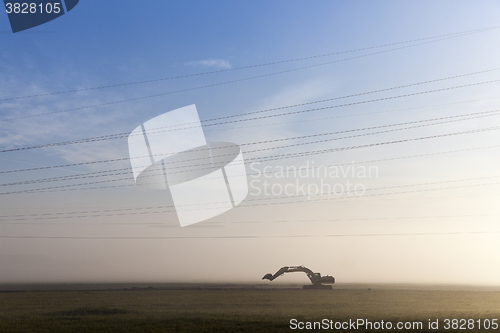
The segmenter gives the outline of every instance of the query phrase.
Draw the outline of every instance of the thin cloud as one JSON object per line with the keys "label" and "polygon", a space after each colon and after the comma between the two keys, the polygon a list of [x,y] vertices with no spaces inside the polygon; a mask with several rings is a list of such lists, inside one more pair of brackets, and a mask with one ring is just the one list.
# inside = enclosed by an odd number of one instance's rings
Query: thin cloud
{"label": "thin cloud", "polygon": [[203,67],[222,68],[227,69],[231,68],[231,67],[230,63],[226,60],[222,59],[203,59],[205,60],[194,61],[186,63],[185,65],[195,67]]}

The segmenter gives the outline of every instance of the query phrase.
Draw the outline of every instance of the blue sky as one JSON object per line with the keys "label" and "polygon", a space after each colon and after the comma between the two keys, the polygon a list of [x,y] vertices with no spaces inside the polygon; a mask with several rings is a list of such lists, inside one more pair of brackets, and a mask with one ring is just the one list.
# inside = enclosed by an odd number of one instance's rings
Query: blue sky
{"label": "blue sky", "polygon": [[[152,0],[147,2],[82,0],[70,13],[34,29],[12,35],[6,15],[0,15],[0,99],[142,81],[332,53],[495,26],[500,13],[500,4],[495,1],[312,1],[168,1]],[[391,51],[389,47],[237,71],[80,92],[0,101],[0,118],[5,119],[88,106],[247,78],[387,50],[383,53],[314,68],[158,97],[51,115],[0,122],[0,148],[7,149],[132,131],[140,124],[167,111],[196,103],[201,120],[371,91],[500,67],[497,59],[500,48],[499,29]],[[283,265],[305,264],[348,282],[465,283],[498,284],[500,271],[485,262],[498,259],[498,237],[493,234],[416,238],[348,238],[336,241],[322,238],[304,240],[268,239],[250,241],[176,240],[172,242],[110,241],[0,240],[0,266],[13,268],[0,272],[0,282],[32,281],[180,281],[212,265],[206,281],[230,281],[218,274],[224,262],[250,261],[234,279],[247,282]],[[69,219],[62,225],[49,225],[46,220],[32,220],[40,225],[0,224],[0,235],[75,236],[162,236],[306,235],[472,231],[497,230],[495,220],[498,187],[490,186],[396,195],[386,199],[369,198],[348,201],[247,208],[230,212],[196,228],[179,229],[173,214]],[[245,143],[406,122],[498,109],[498,82],[471,87],[246,123],[204,128],[209,140]],[[498,134],[493,132],[314,156],[318,166],[437,153],[429,157],[377,162],[381,178],[365,180],[368,188],[497,176],[498,149],[473,150],[458,154],[438,154],[447,151],[500,144]],[[133,188],[4,195],[0,198],[1,215],[34,214],[163,205],[170,199],[164,194]],[[0,154],[0,171],[128,157],[127,140],[121,139]],[[382,134],[248,154],[244,158],[331,148],[441,134],[498,125],[498,116]],[[500,73],[492,72],[315,105],[324,106],[419,92],[498,79]],[[41,171],[0,174],[1,184],[129,167],[128,161],[52,169]],[[455,253],[462,253],[475,268],[457,278],[463,264],[456,256],[446,267],[440,264]],[[317,257],[311,247],[346,255],[325,261]],[[308,159],[290,159],[265,165],[303,165]],[[175,272],[155,267],[157,260],[166,260]],[[68,262],[80,263],[81,271],[66,269]],[[4,186],[5,193],[31,187]],[[179,257],[164,259],[163,253],[183,252]],[[124,220],[138,225],[121,227],[112,224]],[[362,267],[382,267],[371,276]],[[295,221],[305,219],[320,220],[309,225]],[[129,263],[116,259],[124,254],[132,258]],[[403,266],[399,273],[388,276],[387,272]],[[472,244],[473,251],[464,250],[463,243]],[[270,223],[245,224],[250,219]],[[433,276],[420,273],[435,268]],[[31,188],[64,184],[46,183]],[[444,215],[462,216],[451,221]],[[419,252],[423,244],[429,244],[425,252]],[[287,226],[275,220],[290,220]]]}

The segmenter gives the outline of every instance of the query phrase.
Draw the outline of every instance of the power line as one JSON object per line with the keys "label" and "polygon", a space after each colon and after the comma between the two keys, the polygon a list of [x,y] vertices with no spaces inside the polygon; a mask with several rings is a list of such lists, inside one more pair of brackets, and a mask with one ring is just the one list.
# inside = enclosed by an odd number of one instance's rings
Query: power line
{"label": "power line", "polygon": [[[51,166],[47,166],[32,168],[12,170],[0,171],[0,174],[35,171],[57,168],[72,167],[77,166],[90,165],[104,163],[110,163],[124,161],[131,159],[128,157],[121,158],[86,162],[84,162],[67,164]],[[471,102],[482,101],[486,99],[480,99],[478,100],[470,100],[448,103],[434,105],[430,105],[419,107],[408,108],[384,111],[355,114],[344,115],[332,117],[311,119],[296,121],[295,122],[313,121],[320,120],[335,118],[353,117],[358,116],[371,115],[384,113],[401,111],[418,109],[423,108],[448,105],[459,104]],[[137,158],[150,157],[149,156],[142,156]],[[262,125],[256,125],[251,127],[260,126],[264,126]],[[247,128],[245,127],[235,127],[238,128]],[[276,124],[282,124],[282,122]],[[287,122],[290,123],[295,123],[293,122]]]}
{"label": "power line", "polygon": [[[278,149],[291,146],[297,146],[335,140],[339,140],[348,138],[365,136],[410,129],[421,127],[474,119],[490,116],[498,115],[500,110],[494,110],[488,111],[443,117],[407,122],[355,129],[302,136],[254,142],[251,143],[241,144],[241,146],[246,146],[250,145],[263,144],[300,139],[323,136],[345,133],[360,131],[398,126],[440,120],[458,118],[473,115],[480,115],[478,116],[450,121],[432,123],[419,126],[415,126],[380,132],[367,133],[359,135],[342,137],[325,140],[309,142],[300,144],[267,148],[265,149]],[[5,186],[27,185],[37,183],[72,180],[90,178],[129,174],[130,172],[130,167],[125,168],[121,168],[82,174],[33,180],[24,181],[0,184],[0,187]],[[246,152],[244,153],[251,153],[263,151],[262,149]],[[180,162],[193,161],[198,159],[191,159],[187,160],[177,161],[176,163]],[[211,165],[211,163],[205,163],[202,165]],[[221,148],[226,148],[230,146],[218,147]],[[126,172],[115,172],[128,170]]]}
{"label": "power line", "polygon": [[259,158],[263,161],[268,161],[287,158],[303,157],[308,156],[327,153],[334,152],[345,151],[355,149],[365,148],[385,145],[390,144],[394,144],[422,140],[438,138],[459,135],[477,133],[498,130],[500,129],[500,127],[490,127],[481,129],[458,132],[429,136],[410,139],[405,139],[393,141],[377,143],[354,146],[337,148],[318,150],[308,152],[304,152],[287,154],[277,155],[270,157],[265,157]]}
{"label": "power line", "polygon": [[[262,116],[237,120],[228,121],[211,124],[207,124],[204,126],[213,126],[240,122],[244,122],[284,116],[293,115],[317,111],[356,105],[389,100],[425,94],[463,88],[498,82],[500,82],[500,79],[496,80],[486,81],[464,85],[442,88],[438,89],[407,94],[375,99],[349,103],[306,110],[294,111],[271,115]],[[52,147],[99,141],[103,141],[127,137],[131,134],[128,132],[114,134],[62,142],[51,143],[40,145],[15,148],[1,150],[0,153],[19,151]],[[156,134],[169,131],[171,130],[154,131],[152,134]],[[302,104],[310,104],[322,102],[326,100]],[[291,106],[281,107],[280,109],[298,106],[296,105]],[[252,113],[267,112],[268,110],[258,111]],[[398,87],[387,89],[397,89]],[[338,98],[328,99],[331,100]],[[189,129],[189,127],[183,129]]]}
{"label": "power line", "polygon": [[[301,157],[321,154],[333,152],[347,151],[348,150],[372,147],[377,146],[421,140],[438,138],[459,135],[476,133],[499,130],[500,126],[497,126],[465,131],[450,133],[436,135],[417,138],[407,139],[377,143],[373,143],[361,145],[345,147],[316,150],[305,152],[292,153],[277,155],[275,155],[245,159],[245,165],[254,161],[268,161],[291,158]],[[304,145],[304,143],[299,144],[260,149],[247,152],[247,153],[258,152],[274,149],[285,148]],[[192,166],[211,166],[211,163],[203,163],[205,164],[191,165]],[[194,169],[189,169],[191,171],[205,170],[209,168],[205,167],[204,168]],[[376,133],[389,132],[394,131],[393,129],[388,131],[382,131]],[[168,169],[178,169],[183,167],[174,167]],[[413,126],[408,128],[414,128],[421,127],[423,126]],[[181,173],[181,171],[173,173]],[[336,140],[336,138],[330,140]]]}
{"label": "power line", "polygon": [[[490,145],[492,146],[487,146],[470,148],[457,150],[445,151],[425,154],[411,155],[396,157],[380,159],[370,160],[355,162],[337,164],[322,166],[316,166],[316,168],[320,167],[324,167],[328,168],[348,165],[361,164],[390,161],[406,159],[423,157],[432,156],[436,156],[446,154],[485,149],[499,148],[500,145]],[[271,170],[260,172],[263,174],[267,174],[274,173],[276,172]],[[237,176],[251,176],[256,174],[248,173],[246,174],[242,174]],[[139,208],[142,209],[147,209],[162,208],[163,206],[158,207],[153,207]],[[123,187],[131,186],[135,185],[124,185]],[[0,216],[0,218],[6,217],[8,216]],[[99,187],[95,189],[100,189],[103,187]],[[38,214],[30,215],[31,216],[35,216]],[[313,167],[309,167],[306,169],[310,169]],[[122,187],[121,185],[117,187]],[[134,210],[133,208],[129,210]]]}
{"label": "power line", "polygon": [[[7,221],[53,219],[68,219],[73,218],[96,217],[120,216],[156,214],[176,212],[173,205],[161,205],[163,206],[142,207],[119,209],[112,209],[84,211],[63,213],[25,214],[21,214],[9,216],[0,216],[0,222]],[[267,206],[297,203],[314,203],[322,201],[341,200],[345,199],[364,198],[392,195],[434,191],[496,185],[500,184],[500,182],[493,182],[491,183],[471,184],[428,189],[423,189],[409,190],[397,192],[378,193],[360,196],[341,196],[329,197],[322,199],[317,199],[310,201],[298,200],[302,198],[308,197],[308,195],[302,195],[275,197],[269,197],[250,199],[245,200],[246,205],[239,205],[233,209],[239,209],[260,206]],[[500,176],[491,176],[487,177],[482,177],[459,179],[434,182],[427,182],[365,189],[367,191],[376,191],[388,189],[445,184],[499,178]],[[284,200],[295,200],[292,202],[279,202],[248,204],[248,202],[266,202],[272,200]],[[204,203],[202,204],[194,204],[182,205],[182,207],[191,206],[208,206]],[[200,210],[213,209],[213,205],[218,203],[210,203],[211,208],[199,208],[190,210]],[[315,196],[330,194],[321,192]],[[96,214],[105,213],[102,215],[96,215]]]}
{"label": "power line", "polygon": [[[411,216],[382,217],[362,218],[347,218],[325,219],[290,220],[251,220],[234,222],[222,221],[210,221],[210,225],[223,224],[228,224],[232,226],[247,224],[287,223],[300,223],[323,222],[363,221],[368,221],[372,222],[377,221],[390,221],[416,219],[439,219],[462,218],[493,217],[499,216],[500,214],[463,214],[459,215]],[[178,227],[178,224],[168,224],[157,222],[148,223],[142,222],[78,222],[74,223],[60,222],[48,222],[44,223],[36,222],[0,222],[0,225],[60,225],[64,226],[85,225],[95,225],[138,226],[159,226]]]}
{"label": "power line", "polygon": [[198,73],[175,76],[156,79],[139,81],[109,85],[87,88],[40,94],[28,95],[16,97],[4,98],[0,99],[2,101],[13,100],[56,95],[102,89],[119,87],[149,83],[192,77],[214,74],[216,73],[231,72],[240,70],[267,66],[293,62],[313,59],[348,53],[356,52],[385,47],[416,42],[420,41],[445,37],[450,37],[452,38],[464,36],[471,34],[498,29],[500,26],[495,26],[484,28],[471,30],[460,32],[441,35],[391,43],[368,47],[336,52],[298,58],[284,60],[266,63],[219,70]]}
{"label": "power line", "polygon": [[[339,115],[317,118],[310,118],[292,121],[283,121],[271,123],[266,122],[262,124],[246,126],[237,126],[227,127],[224,129],[230,129],[253,128],[258,127],[279,125],[288,124],[298,123],[302,124],[306,122],[311,122],[335,119],[356,117],[373,115],[396,112],[403,111],[415,110],[434,107],[442,106],[446,106],[460,104],[490,100],[495,99],[499,99],[500,97],[495,97],[491,98],[480,99],[470,100],[464,100],[456,102],[444,103],[427,105],[416,107],[379,111],[359,113],[339,114]],[[213,128],[205,128],[204,130],[205,132],[214,131],[221,131]]]}
{"label": "power line", "polygon": [[153,98],[184,92],[196,90],[229,84],[267,77],[307,69],[314,68],[340,62],[357,59],[374,55],[386,53],[394,51],[422,45],[449,39],[467,35],[472,33],[468,33],[466,34],[443,38],[396,48],[376,52],[333,61],[286,70],[260,75],[245,78],[241,79],[233,80],[195,87],[162,93],[127,99],[111,102],[102,103],[88,106],[80,107],[57,111],[36,114],[18,117],[0,119],[0,121],[8,121],[31,118],[36,117],[57,114],[74,111],[77,111],[92,108],[113,105],[128,102],[136,101]]}
{"label": "power line", "polygon": [[[306,152],[288,154],[276,155],[268,157],[260,157],[248,159],[244,162],[246,164],[256,160],[273,160],[285,158],[292,158],[337,151],[342,151],[361,148],[397,143],[426,139],[449,136],[482,132],[500,129],[500,127],[492,127],[486,128],[438,135],[419,138],[407,139],[402,140],[379,143],[368,144],[359,146],[354,146]],[[81,186],[106,183],[127,180],[131,180],[128,176],[127,178],[115,179],[67,185],[56,186],[38,189],[25,190],[8,192],[1,192],[0,195],[8,195],[15,194],[49,192],[56,189],[64,189]],[[300,144],[288,145],[285,146],[253,150],[249,152],[256,152],[265,151],[271,149],[285,148],[304,145],[304,143]],[[191,165],[194,166],[207,166],[212,164],[210,163],[201,163],[203,164]],[[381,131],[371,134],[376,134],[396,131],[394,130],[390,130],[386,131]],[[428,125],[421,125],[405,128],[404,129],[423,127]],[[190,170],[192,171],[209,169],[206,167],[203,168]],[[340,139],[341,138],[332,138],[334,139],[322,140],[323,141],[328,141]],[[185,167],[174,167],[170,169],[183,168]],[[363,134],[358,136],[371,135],[369,134]],[[157,175],[149,175],[150,178]],[[99,189],[102,187],[97,187],[95,189]],[[116,187],[115,185],[108,188]],[[351,136],[347,138],[354,137],[355,136]]]}
{"label": "power line", "polygon": [[292,105],[288,106],[279,107],[263,110],[255,111],[233,115],[215,118],[201,121],[203,122],[214,121],[219,120],[250,115],[273,111],[281,110],[287,108],[303,106],[331,101],[348,98],[357,97],[370,94],[390,91],[393,90],[411,87],[426,84],[465,77],[480,74],[482,74],[499,70],[500,68],[494,68],[485,70],[462,74],[441,78],[435,79],[414,83],[403,85],[364,92],[348,95],[332,98],[309,102]]}
{"label": "power line", "polygon": [[330,234],[308,235],[248,235],[226,236],[128,236],[130,237],[122,236],[6,236],[4,235],[0,236],[1,239],[51,239],[86,240],[151,240],[200,239],[260,239],[291,238],[328,238],[351,237],[383,237],[406,236],[425,236],[448,235],[472,235],[495,234],[499,234],[500,231],[455,231],[451,232],[425,232],[403,233],[377,233],[355,234]]}
{"label": "power line", "polygon": [[349,103],[326,107],[297,111],[293,111],[271,115],[257,117],[237,120],[222,122],[214,124],[207,124],[203,126],[211,126],[220,125],[239,122],[243,122],[264,119],[285,116],[293,115],[310,112],[343,107],[363,104],[375,102],[391,100],[395,99],[421,95],[425,94],[445,91],[475,86],[492,83],[499,82],[500,80],[493,80],[489,81],[486,81],[469,84],[438,89],[394,96],[356,102]]}

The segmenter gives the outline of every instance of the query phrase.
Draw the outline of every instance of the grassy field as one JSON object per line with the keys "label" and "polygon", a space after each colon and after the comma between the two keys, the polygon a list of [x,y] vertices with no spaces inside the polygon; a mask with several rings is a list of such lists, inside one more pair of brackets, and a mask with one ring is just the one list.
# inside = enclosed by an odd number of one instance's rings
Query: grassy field
{"label": "grassy field", "polygon": [[[0,292],[0,332],[291,332],[290,319],[295,318],[299,321],[318,321],[326,318],[335,322],[362,319],[380,322],[417,321],[423,322],[423,331],[440,332],[465,331],[463,330],[444,330],[444,319],[500,319],[500,292],[492,291],[410,290],[382,288],[362,289],[358,288],[323,291],[294,289],[195,289],[175,290],[155,288],[142,288],[125,290]],[[428,319],[440,319],[440,330],[427,330]],[[478,331],[477,327],[469,331]]]}

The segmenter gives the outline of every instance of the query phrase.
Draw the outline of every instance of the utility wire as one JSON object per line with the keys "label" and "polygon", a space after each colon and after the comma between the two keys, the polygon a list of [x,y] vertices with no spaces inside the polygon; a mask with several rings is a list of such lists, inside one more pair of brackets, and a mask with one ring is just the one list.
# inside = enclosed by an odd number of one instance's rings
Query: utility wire
{"label": "utility wire", "polygon": [[130,237],[122,236],[4,236],[6,235],[0,236],[0,239],[53,239],[84,240],[152,240],[199,239],[261,239],[292,238],[329,238],[352,237],[373,237],[416,236],[456,235],[474,235],[495,234],[499,234],[500,231],[455,231],[453,232],[435,232],[401,233],[377,233],[355,234],[330,234],[308,235],[248,235],[226,236],[128,236]]}
{"label": "utility wire", "polygon": [[[260,160],[274,160],[284,158],[291,158],[303,156],[307,156],[315,154],[319,154],[336,151],[341,151],[383,145],[394,143],[399,143],[411,141],[448,136],[490,131],[500,129],[500,127],[491,127],[479,129],[438,135],[420,138],[406,139],[402,140],[379,143],[366,144],[361,146],[354,146],[305,152],[286,154],[270,156],[271,157],[258,157],[245,160],[245,164]],[[131,180],[128,176],[127,178],[105,180],[76,184],[56,186],[44,188],[7,192],[1,192],[0,195],[5,195],[29,193],[37,193],[55,190],[56,189],[64,189],[81,186],[114,182],[126,180]],[[305,143],[296,144],[270,148],[258,149],[248,152],[251,153],[265,151],[273,149],[287,148],[304,145]],[[345,137],[344,138],[349,138],[384,133],[396,131],[394,130],[388,130],[377,132]],[[202,168],[189,170],[192,171],[207,170],[207,166],[211,165],[211,163],[203,163],[192,165],[192,167],[199,166],[206,166]],[[411,129],[430,125],[427,124],[395,130]],[[333,139],[324,140],[312,142],[312,143],[323,142],[341,139],[343,138],[333,138]],[[169,169],[181,169],[185,168],[181,166],[179,167],[173,167]],[[152,177],[157,176],[154,174],[146,177]],[[188,162],[192,160],[184,160]],[[96,189],[100,189],[100,187],[95,188]],[[183,171],[179,171],[181,174]]]}
{"label": "utility wire", "polygon": [[[339,222],[352,221],[356,222],[367,221],[371,222],[380,221],[391,221],[417,219],[438,219],[461,218],[493,217],[500,216],[500,214],[463,214],[461,215],[452,215],[406,216],[384,217],[362,218],[347,218],[325,219],[290,220],[250,220],[234,222],[235,221],[209,221],[210,225],[218,224],[236,226],[236,225],[253,224],[282,223],[300,223],[323,222]],[[154,227],[159,226],[174,227],[178,227],[178,224],[168,224],[156,222],[149,223],[147,222],[74,222],[70,223],[66,222],[47,222],[43,223],[37,222],[0,222],[0,225],[18,225],[22,226],[27,225],[60,225],[64,226],[87,225],[101,225],[124,226],[143,226]]]}
{"label": "utility wire", "polygon": [[[70,219],[75,218],[100,217],[119,216],[140,215],[170,213],[175,212],[175,207],[172,205],[161,205],[163,206],[142,207],[119,209],[113,209],[82,211],[62,213],[26,214],[21,214],[9,216],[0,216],[0,222],[11,221],[40,220]],[[483,186],[498,185],[500,182],[493,182],[491,183],[472,184],[425,189],[408,190],[404,191],[372,194],[360,196],[340,196],[330,197],[305,201],[298,199],[303,199],[309,195],[286,196],[278,197],[269,197],[250,199],[245,200],[244,205],[238,205],[233,209],[239,209],[260,206],[269,206],[296,203],[315,203],[325,201],[351,199],[358,199],[383,196],[444,190],[476,187]],[[460,179],[451,180],[436,182],[429,182],[383,187],[365,189],[366,191],[413,187],[424,186],[481,180],[499,178],[500,176],[491,176],[489,177],[483,177]],[[183,205],[181,207],[207,205],[205,202],[204,204],[193,204]],[[286,202],[276,202],[266,203],[273,200],[294,200]],[[193,210],[200,210],[213,209],[213,206],[209,208],[190,209]],[[319,193],[315,196],[322,196],[329,193]],[[249,204],[249,202],[264,202],[262,203],[253,203]],[[220,203],[209,203],[212,205]]]}
{"label": "utility wire", "polygon": [[[465,85],[455,86],[407,94],[375,99],[349,103],[306,110],[294,111],[287,112],[276,114],[236,120],[227,121],[218,123],[203,125],[206,126],[212,126],[232,123],[252,121],[283,116],[293,115],[323,110],[343,107],[370,103],[407,97],[450,90],[463,88],[498,82],[500,82],[500,78],[496,80],[484,81]],[[68,145],[75,144],[109,140],[122,138],[130,136],[130,132],[127,132],[114,134],[68,141],[45,144],[41,145],[22,147],[0,150],[1,153],[20,151]],[[170,131],[171,130],[154,131],[152,134],[156,134]],[[306,104],[318,103],[328,100],[322,100],[324,101],[311,102]],[[282,108],[294,107],[298,105],[283,107]],[[398,87],[393,88],[388,88],[388,90],[394,89],[398,89]],[[184,130],[190,128],[189,127],[181,129]]]}
{"label": "utility wire", "polygon": [[[456,153],[467,151],[470,151],[482,149],[486,149],[499,148],[500,145],[493,145],[491,146],[487,146],[456,150],[431,153],[415,155],[410,155],[398,157],[370,160],[355,162],[338,164],[322,166],[315,166],[316,168],[321,167],[336,167],[348,165],[363,164],[369,163],[391,161],[405,159],[424,157],[431,156],[437,156],[445,154]],[[68,215],[74,214],[89,213],[88,212],[78,212],[60,213],[38,214],[19,215],[5,216],[0,216],[0,222],[1,218],[20,217],[25,217],[27,216],[32,217],[41,216],[59,216],[70,214]],[[124,211],[147,210],[164,208],[166,206],[158,206],[156,207],[139,207],[133,208],[119,209]],[[263,174],[268,174],[275,173],[273,170],[260,172]],[[105,212],[110,212],[115,210],[106,209]],[[90,211],[91,213],[97,213],[102,211]],[[309,167],[306,169],[310,169],[313,167]],[[255,175],[253,174],[246,174],[249,175]]]}
{"label": "utility wire", "polygon": [[87,106],[68,109],[57,111],[35,114],[17,117],[0,119],[0,121],[8,121],[31,118],[36,117],[57,114],[88,109],[98,107],[114,105],[122,103],[142,100],[164,96],[184,92],[225,85],[240,82],[261,78],[308,69],[346,61],[390,52],[409,48],[422,45],[449,39],[467,35],[472,33],[465,34],[433,40],[401,47],[366,54],[338,60],[291,69],[260,75],[222,82],[190,88],[173,91],[150,95],[104,103]]}
{"label": "utility wire", "polygon": [[446,37],[454,38],[487,31],[498,29],[500,26],[495,26],[484,28],[471,30],[435,36],[385,44],[380,45],[349,50],[304,57],[259,64],[226,69],[190,74],[162,78],[156,79],[139,81],[109,85],[95,87],[54,92],[13,97],[0,99],[0,101],[4,101],[30,98],[64,94],[95,90],[119,87],[135,85],[158,82],[177,79],[207,75],[218,73],[238,71],[239,70],[254,68],[300,61],[314,59],[348,53],[356,52],[385,47],[417,42],[421,41]]}
{"label": "utility wire", "polygon": [[[121,158],[86,162],[74,163],[61,165],[47,166],[32,168],[1,171],[0,170],[0,174],[35,171],[57,168],[73,167],[76,166],[91,165],[103,163],[109,163],[125,161],[132,159],[128,157]],[[351,117],[380,114],[384,113],[401,111],[418,109],[431,107],[467,103],[472,102],[482,101],[486,99],[480,99],[478,100],[469,100],[456,102],[418,107],[409,108],[392,110],[366,113],[357,114],[341,115],[333,117],[323,118],[310,119],[298,121],[294,122],[314,121],[337,118]],[[150,157],[149,156],[141,156],[136,158]],[[246,126],[244,127],[235,127],[238,128],[247,128]],[[284,122],[276,123],[277,124],[281,124]],[[264,126],[262,125],[255,125],[258,126]],[[294,123],[293,121],[288,123]]]}
{"label": "utility wire", "polygon": [[[443,117],[414,121],[392,124],[354,129],[301,136],[254,142],[243,144],[240,146],[245,146],[256,145],[309,138],[361,131],[391,127],[441,120],[465,117],[473,115],[480,115],[473,117],[449,121],[440,122],[422,125],[427,126],[481,118],[489,116],[497,116],[500,110],[493,110],[491,111],[486,111]],[[108,176],[130,174],[131,167],[114,169],[81,174],[32,180],[8,183],[0,184],[0,187],[5,186],[25,185],[29,184],[72,180]],[[327,140],[337,140],[361,136],[375,135],[377,134],[416,128],[421,126],[414,126],[388,131],[378,132],[362,134],[362,135],[342,137]],[[187,160],[177,161],[175,163],[197,160],[195,159],[191,159]],[[303,143],[298,145],[318,143],[318,141]],[[274,147],[271,149],[278,149],[289,146],[281,146],[279,147]],[[244,153],[251,153],[263,150],[257,150],[255,151],[249,151]],[[226,148],[231,146],[224,146],[218,148]],[[204,164],[209,166],[210,163]],[[123,172],[116,173],[116,172],[121,171]]]}

